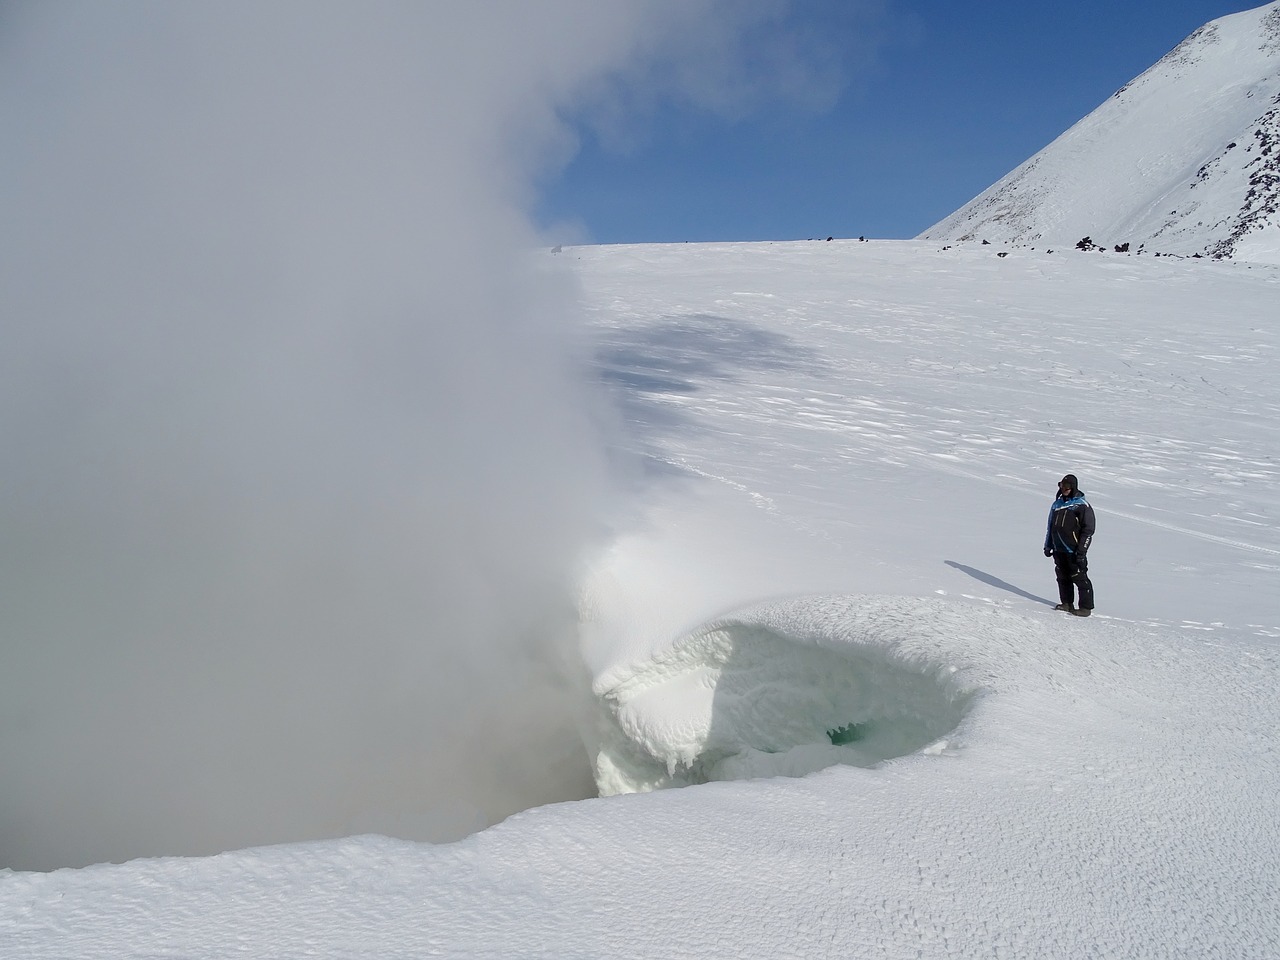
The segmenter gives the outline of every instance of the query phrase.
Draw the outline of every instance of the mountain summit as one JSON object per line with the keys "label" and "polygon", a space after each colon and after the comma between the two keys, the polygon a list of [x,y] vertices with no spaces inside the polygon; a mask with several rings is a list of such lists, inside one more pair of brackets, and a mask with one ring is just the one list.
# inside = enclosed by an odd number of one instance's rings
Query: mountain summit
{"label": "mountain summit", "polygon": [[1073,245],[1084,239],[1103,247],[1129,243],[1131,250],[1189,256],[1198,255],[1280,263],[1280,0],[1258,8],[1212,21],[1194,32],[1163,58],[1046,147],[973,200],[920,235],[920,239]]}

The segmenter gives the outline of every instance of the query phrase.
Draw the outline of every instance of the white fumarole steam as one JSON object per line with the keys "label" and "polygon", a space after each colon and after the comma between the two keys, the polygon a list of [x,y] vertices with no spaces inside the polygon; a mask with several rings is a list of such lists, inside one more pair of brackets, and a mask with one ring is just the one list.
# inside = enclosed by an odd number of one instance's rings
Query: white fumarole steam
{"label": "white fumarole steam", "polygon": [[41,868],[376,830],[437,840],[457,837],[528,805],[594,791],[572,720],[585,686],[564,679],[573,573],[599,527],[607,492],[600,434],[584,412],[596,402],[577,366],[571,287],[528,262],[537,240],[521,212],[532,178],[569,150],[560,110],[605,98],[604,78],[670,57],[669,39],[702,36],[729,59],[738,30],[777,15],[771,4],[557,1],[549,4],[291,3],[10,5],[0,17],[0,196],[6,227],[0,239],[0,440],[6,453],[0,489],[0,630],[6,653],[0,676],[0,867]]}

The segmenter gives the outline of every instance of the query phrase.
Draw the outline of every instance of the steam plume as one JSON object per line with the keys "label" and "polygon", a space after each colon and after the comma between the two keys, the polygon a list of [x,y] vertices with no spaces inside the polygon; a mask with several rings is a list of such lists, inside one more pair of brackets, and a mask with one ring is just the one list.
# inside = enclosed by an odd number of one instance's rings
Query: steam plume
{"label": "steam plume", "polygon": [[591,792],[572,734],[575,689],[560,667],[572,645],[572,579],[605,518],[610,497],[593,391],[581,371],[571,286],[537,265],[535,236],[523,214],[536,179],[573,150],[561,110],[606,99],[620,74],[641,75],[674,35],[722,38],[778,15],[772,4],[512,0],[504,3],[79,3],[8,5],[0,18],[0,201],[6,226],[0,239],[0,592],[0,866],[39,868],[379,830],[428,839],[452,839],[527,805]]}

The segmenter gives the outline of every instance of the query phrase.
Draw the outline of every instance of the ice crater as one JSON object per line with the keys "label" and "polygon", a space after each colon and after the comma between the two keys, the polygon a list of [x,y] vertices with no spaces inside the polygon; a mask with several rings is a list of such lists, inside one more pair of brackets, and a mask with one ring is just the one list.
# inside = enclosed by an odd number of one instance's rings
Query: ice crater
{"label": "ice crater", "polygon": [[891,759],[917,753],[941,753],[968,712],[976,691],[963,684],[956,670],[913,644],[909,623],[861,624],[846,618],[837,625],[809,622],[793,608],[761,608],[704,625],[648,661],[615,668],[595,681],[599,718],[593,769],[601,796],[728,780],[783,776],[797,777],[838,764],[871,768]]}

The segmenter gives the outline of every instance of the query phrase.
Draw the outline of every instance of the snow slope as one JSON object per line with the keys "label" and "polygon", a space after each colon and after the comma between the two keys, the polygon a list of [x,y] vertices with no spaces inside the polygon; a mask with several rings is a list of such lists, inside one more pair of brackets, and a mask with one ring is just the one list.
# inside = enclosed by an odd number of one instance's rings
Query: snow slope
{"label": "snow slope", "polygon": [[974,239],[1031,245],[1065,246],[1087,237],[1107,247],[1129,242],[1132,250],[1280,262],[1280,2],[1270,4],[1207,24],[1072,128],[962,208],[921,234],[921,239],[960,241]]}
{"label": "snow slope", "polygon": [[[853,242],[567,249],[552,262],[580,276],[603,376],[619,403],[623,449],[637,458],[634,513],[583,581],[583,648],[600,704],[592,751],[605,798],[534,808],[458,843],[436,846],[372,837],[39,873],[0,873],[0,955],[29,958],[297,956],[318,957],[1274,957],[1280,954],[1280,802],[1280,590],[1280,532],[1276,512],[1280,268],[1163,259]],[[1052,612],[1053,574],[1039,547],[1055,480],[1071,469],[1099,512],[1092,558],[1099,612],[1087,621]]]}

